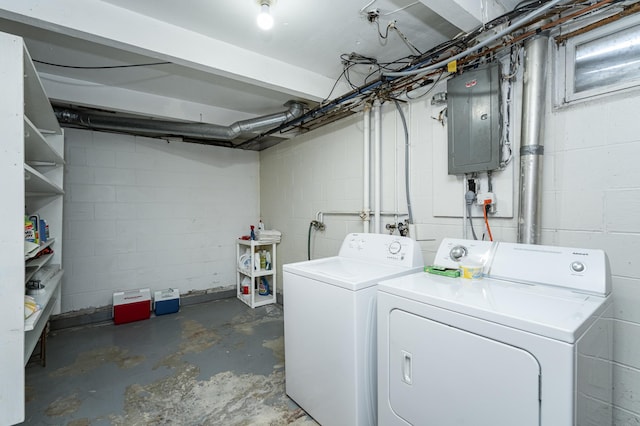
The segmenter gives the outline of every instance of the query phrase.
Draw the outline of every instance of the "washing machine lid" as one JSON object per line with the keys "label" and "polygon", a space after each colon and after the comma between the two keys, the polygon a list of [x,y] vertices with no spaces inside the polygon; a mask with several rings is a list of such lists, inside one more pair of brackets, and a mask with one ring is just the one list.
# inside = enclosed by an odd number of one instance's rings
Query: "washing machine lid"
{"label": "washing machine lid", "polygon": [[379,281],[404,275],[420,271],[423,267],[408,267],[376,263],[363,260],[350,258],[339,256],[325,258],[283,265],[283,272],[306,277],[341,287],[349,290],[356,291],[376,285]]}
{"label": "washing machine lid", "polygon": [[397,278],[379,283],[378,291],[395,295],[451,311],[457,312],[517,329],[573,344],[592,322],[596,314],[603,310],[609,302],[609,298],[590,294],[579,293],[564,289],[542,285],[531,285],[493,279],[472,280],[437,276],[422,272]]}

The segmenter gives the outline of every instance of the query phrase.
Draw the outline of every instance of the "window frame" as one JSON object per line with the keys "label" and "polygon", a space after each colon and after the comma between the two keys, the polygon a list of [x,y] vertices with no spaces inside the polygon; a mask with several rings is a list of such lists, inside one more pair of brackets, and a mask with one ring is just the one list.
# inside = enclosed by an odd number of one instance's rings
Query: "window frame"
{"label": "window frame", "polygon": [[555,60],[556,67],[555,78],[556,86],[554,103],[556,107],[566,106],[611,95],[619,92],[631,90],[640,86],[640,73],[633,79],[601,86],[577,92],[574,91],[575,73],[575,55],[577,46],[590,42],[636,26],[640,35],[640,16],[631,16],[569,39],[556,49]]}

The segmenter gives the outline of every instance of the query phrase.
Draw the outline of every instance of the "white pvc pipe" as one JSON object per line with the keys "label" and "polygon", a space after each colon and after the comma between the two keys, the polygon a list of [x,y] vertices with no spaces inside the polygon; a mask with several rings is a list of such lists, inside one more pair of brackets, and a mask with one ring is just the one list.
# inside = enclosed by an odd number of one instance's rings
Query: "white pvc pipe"
{"label": "white pvc pipe", "polygon": [[369,104],[366,104],[364,108],[364,121],[363,156],[363,213],[366,217],[363,221],[363,233],[369,233],[370,231],[370,165],[371,157],[370,159],[371,127],[371,109]]}
{"label": "white pvc pipe", "polygon": [[373,106],[374,118],[374,203],[375,233],[382,233],[382,226],[380,213],[381,209],[381,130],[381,103],[376,99]]}

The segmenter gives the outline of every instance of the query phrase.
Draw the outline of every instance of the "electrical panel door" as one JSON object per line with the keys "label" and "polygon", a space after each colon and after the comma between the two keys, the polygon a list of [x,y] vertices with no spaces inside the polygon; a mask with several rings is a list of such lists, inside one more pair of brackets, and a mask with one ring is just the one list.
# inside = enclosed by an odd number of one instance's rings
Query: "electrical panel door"
{"label": "electrical panel door", "polygon": [[500,160],[500,148],[501,126],[502,120],[500,116],[500,64],[492,64],[491,66],[475,69],[454,77],[447,82],[448,159],[448,174],[455,175],[499,169]]}

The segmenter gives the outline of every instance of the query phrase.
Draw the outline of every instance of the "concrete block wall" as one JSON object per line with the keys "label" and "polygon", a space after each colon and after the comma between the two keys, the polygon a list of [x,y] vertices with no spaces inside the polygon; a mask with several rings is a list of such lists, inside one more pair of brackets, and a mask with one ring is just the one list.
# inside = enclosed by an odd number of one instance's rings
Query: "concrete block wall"
{"label": "concrete block wall", "polygon": [[640,276],[640,256],[640,222],[637,217],[640,206],[640,124],[635,113],[640,105],[640,92],[630,92],[551,111],[547,117],[547,145],[545,149],[545,173],[543,206],[543,243],[576,247],[600,248],[606,251],[610,260],[613,282],[614,318],[614,357],[613,361],[614,397],[613,417],[616,425],[640,424]]}
{"label": "concrete block wall", "polygon": [[[614,397],[613,416],[617,426],[640,423],[640,267],[640,222],[637,217],[640,206],[640,120],[634,117],[640,105],[640,92],[635,91],[573,106],[554,110],[548,101],[545,137],[542,220],[542,244],[604,249],[609,255],[613,275],[614,321]],[[304,135],[261,152],[261,192],[270,196],[262,198],[261,209],[265,222],[275,222],[287,231],[279,253],[279,264],[304,260],[306,255],[307,228],[316,211],[362,209],[362,113],[351,118]],[[410,175],[416,232],[426,263],[431,263],[442,237],[462,237],[461,218],[433,216],[434,204],[443,201],[434,196],[434,174],[442,171],[442,159],[432,155],[439,144],[446,144],[446,129],[433,119],[443,107],[431,106],[428,99],[421,99],[406,106],[411,135],[411,158]],[[404,154],[404,140],[398,115],[392,105],[385,105],[383,123],[383,209],[404,209],[404,167],[400,159]],[[345,234],[363,229],[358,217],[331,216],[326,220],[327,232],[314,232],[312,242],[314,257],[335,255]],[[491,226],[495,240],[515,242],[517,238],[517,217],[491,219]],[[462,181],[451,176],[450,186],[462,196]],[[518,150],[514,145],[513,179],[518,179]],[[518,194],[514,193],[514,211],[516,217]],[[517,146],[517,133],[512,139]]]}
{"label": "concrete block wall", "polygon": [[256,152],[176,142],[108,133],[66,129],[66,151],[64,217],[64,248],[63,265],[65,272],[62,290],[62,312],[111,305],[113,291],[148,287],[152,289],[178,288],[183,294],[192,290],[235,288],[235,240],[248,232],[248,226],[257,222],[259,215],[259,158]]}

